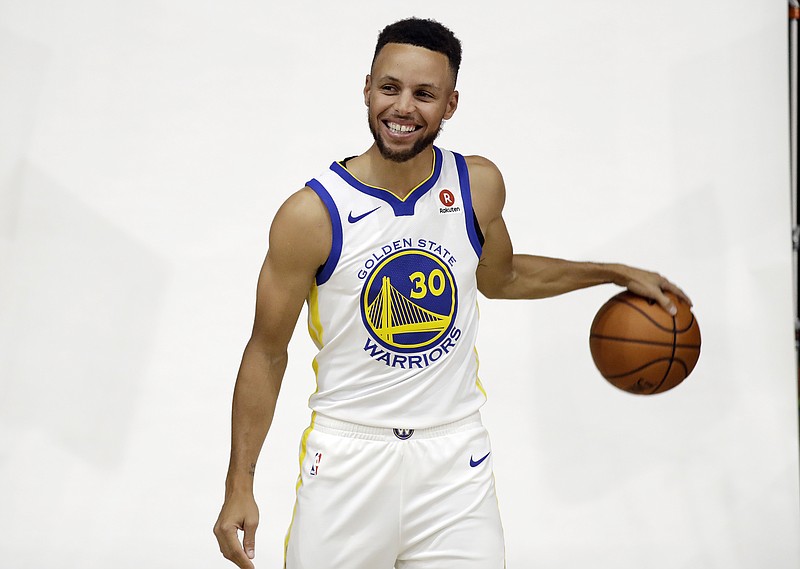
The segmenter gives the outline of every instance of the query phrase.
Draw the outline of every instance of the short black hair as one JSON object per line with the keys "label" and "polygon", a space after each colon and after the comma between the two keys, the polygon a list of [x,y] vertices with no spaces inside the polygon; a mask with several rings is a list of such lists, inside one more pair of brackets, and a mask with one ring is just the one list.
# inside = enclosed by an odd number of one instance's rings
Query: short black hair
{"label": "short black hair", "polygon": [[461,43],[451,30],[435,20],[415,18],[414,17],[398,21],[385,27],[379,34],[373,58],[373,65],[378,54],[385,45],[389,43],[407,44],[425,48],[443,54],[447,56],[454,81],[456,81],[461,61],[462,54]]}

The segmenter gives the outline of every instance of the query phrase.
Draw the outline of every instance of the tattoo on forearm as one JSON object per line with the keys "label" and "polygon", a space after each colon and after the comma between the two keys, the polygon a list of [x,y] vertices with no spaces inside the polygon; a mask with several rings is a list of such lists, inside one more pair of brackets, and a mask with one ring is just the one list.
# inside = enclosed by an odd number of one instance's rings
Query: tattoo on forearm
{"label": "tattoo on forearm", "polygon": [[257,464],[253,463],[250,466],[249,470],[249,474],[252,476],[254,476],[256,465]]}

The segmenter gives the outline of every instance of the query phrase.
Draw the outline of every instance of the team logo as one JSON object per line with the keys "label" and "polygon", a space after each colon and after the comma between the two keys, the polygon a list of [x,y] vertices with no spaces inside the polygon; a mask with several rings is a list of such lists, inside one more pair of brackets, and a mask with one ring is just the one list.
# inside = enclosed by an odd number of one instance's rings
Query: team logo
{"label": "team logo", "polygon": [[413,429],[400,429],[396,428],[392,430],[396,437],[401,440],[407,440],[413,435],[414,431]]}
{"label": "team logo", "polygon": [[454,322],[457,308],[457,294],[455,282],[449,266],[436,256],[424,250],[408,249],[391,254],[375,267],[365,281],[361,301],[362,320],[373,339],[384,347],[396,352],[419,352],[432,347],[449,332]]}

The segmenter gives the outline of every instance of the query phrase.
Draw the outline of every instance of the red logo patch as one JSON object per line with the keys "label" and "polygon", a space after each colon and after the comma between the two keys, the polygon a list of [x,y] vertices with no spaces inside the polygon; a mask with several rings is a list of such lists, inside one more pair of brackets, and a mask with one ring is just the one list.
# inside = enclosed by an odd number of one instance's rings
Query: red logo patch
{"label": "red logo patch", "polygon": [[447,207],[451,207],[454,204],[455,200],[453,193],[447,189],[443,189],[439,194],[439,198],[442,204]]}

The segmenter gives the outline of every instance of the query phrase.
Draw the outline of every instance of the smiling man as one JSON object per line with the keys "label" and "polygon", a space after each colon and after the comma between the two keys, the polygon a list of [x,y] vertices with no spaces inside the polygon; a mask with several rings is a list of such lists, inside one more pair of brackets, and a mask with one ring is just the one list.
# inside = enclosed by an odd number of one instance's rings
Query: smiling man
{"label": "smiling man", "polygon": [[224,504],[214,529],[223,555],[242,568],[253,568],[258,510],[252,494],[255,465],[271,422],[287,360],[287,346],[304,303],[308,304],[309,332],[319,351],[314,361],[317,388],[310,399],[311,425],[302,435],[296,505],[284,547],[287,569],[501,569],[504,565],[503,535],[495,493],[490,442],[478,413],[487,396],[477,374],[478,291],[488,298],[544,298],[603,283],[614,283],[657,301],[670,313],[676,310],[664,292],[670,291],[689,302],[680,289],[658,274],[618,264],[581,263],[514,253],[502,215],[506,187],[496,166],[484,157],[463,155],[433,146],[443,121],[452,117],[458,108],[457,76],[461,60],[461,44],[449,29],[431,20],[409,19],[389,25],[380,34],[363,93],[374,143],[363,154],[336,162],[283,203],[271,226],[269,248],[259,279],[254,327],[237,376],[232,413],[232,445]]}

